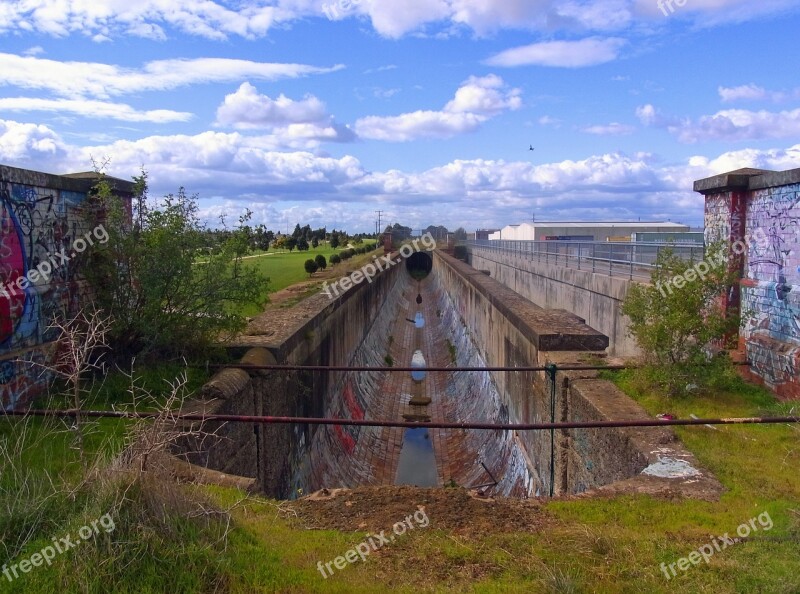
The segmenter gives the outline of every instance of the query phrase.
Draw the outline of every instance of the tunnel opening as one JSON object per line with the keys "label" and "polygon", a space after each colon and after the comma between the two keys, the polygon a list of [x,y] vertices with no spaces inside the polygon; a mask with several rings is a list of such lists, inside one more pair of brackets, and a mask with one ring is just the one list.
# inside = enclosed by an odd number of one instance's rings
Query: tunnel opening
{"label": "tunnel opening", "polygon": [[406,259],[406,268],[411,277],[417,280],[423,280],[430,274],[433,264],[432,258],[429,253],[422,251],[415,252]]}

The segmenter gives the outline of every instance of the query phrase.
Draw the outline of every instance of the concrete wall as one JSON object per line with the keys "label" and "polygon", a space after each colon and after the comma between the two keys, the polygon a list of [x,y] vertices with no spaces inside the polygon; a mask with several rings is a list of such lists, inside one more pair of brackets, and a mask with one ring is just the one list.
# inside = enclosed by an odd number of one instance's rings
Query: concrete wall
{"label": "concrete wall", "polygon": [[[388,332],[380,326],[393,319],[392,309],[396,304],[399,278],[408,278],[402,265],[394,265],[375,276],[371,283],[363,282],[344,291],[333,299],[320,292],[291,308],[272,309],[253,321],[243,342],[235,343],[231,348],[241,350],[249,360],[302,365],[383,365],[383,349],[361,348],[369,336],[387,338]],[[350,455],[360,441],[371,437],[375,430],[371,428],[265,424],[249,428],[249,432],[243,432],[239,423],[217,428],[218,438],[207,440],[198,453],[187,456],[189,461],[258,479],[259,488],[272,497],[289,498],[320,485],[347,484],[364,473]],[[377,373],[263,372],[251,371],[246,382],[230,382],[232,389],[219,391],[208,385],[204,389],[207,400],[188,405],[220,413],[363,419],[367,397],[381,376]],[[220,442],[239,444],[239,448],[226,448],[224,456],[212,452]],[[194,444],[182,443],[178,450],[185,455]],[[225,382],[225,369],[209,383]]]}
{"label": "concrete wall", "polygon": [[[79,259],[72,257],[66,263],[56,254],[73,252],[73,242],[90,230],[82,215],[85,199],[94,179],[78,179],[4,166],[0,166],[0,402],[3,408],[21,406],[45,389],[50,378],[41,368],[51,360],[55,333],[48,327],[55,315],[69,315],[79,309],[84,289],[79,277]],[[49,277],[27,276],[49,260],[52,270]]]}
{"label": "concrete wall", "polygon": [[[445,339],[454,342],[458,365],[533,366],[555,363],[583,364],[600,361],[609,340],[567,310],[544,310],[490,277],[439,251],[434,254],[432,278],[445,335],[436,348],[443,349]],[[499,478],[496,494],[537,495],[580,493],[621,480],[630,480],[634,491],[650,479],[639,473],[662,457],[692,461],[667,429],[654,430],[651,439],[640,430],[626,429],[552,431],[555,456],[551,457],[551,431],[492,432],[480,431],[465,432],[464,443]],[[269,324],[252,328],[245,361],[277,361],[303,364],[380,366],[386,349],[388,328],[406,292],[410,276],[399,265],[377,276],[374,282],[353,287],[332,303],[320,294],[289,310],[268,312]],[[215,465],[224,471],[258,477],[261,490],[276,498],[292,497],[322,487],[367,485],[377,483],[367,457],[353,455],[358,448],[368,448],[381,438],[381,429],[346,427],[236,424],[220,428],[219,437],[228,441],[218,452],[202,452],[189,460]],[[596,372],[558,372],[554,384],[545,372],[454,372],[444,389],[460,395],[455,414],[460,419],[517,423],[618,418],[643,418],[647,414],[609,382],[597,379]],[[291,375],[224,369],[204,389],[209,400],[193,405],[202,409],[243,414],[369,418],[369,399],[384,396],[377,391],[381,373],[310,374],[301,378]],[[485,475],[472,458],[459,484],[474,484]],[[669,491],[687,477],[673,477],[658,487]],[[700,485],[693,474],[690,483]]]}
{"label": "concrete wall", "polygon": [[513,253],[504,253],[471,245],[467,247],[469,262],[475,270],[488,270],[491,277],[541,307],[567,310],[582,318],[588,325],[609,338],[608,354],[622,356],[632,356],[640,354],[634,340],[628,334],[628,320],[620,313],[620,306],[631,284],[635,281],[548,264],[533,262]]}

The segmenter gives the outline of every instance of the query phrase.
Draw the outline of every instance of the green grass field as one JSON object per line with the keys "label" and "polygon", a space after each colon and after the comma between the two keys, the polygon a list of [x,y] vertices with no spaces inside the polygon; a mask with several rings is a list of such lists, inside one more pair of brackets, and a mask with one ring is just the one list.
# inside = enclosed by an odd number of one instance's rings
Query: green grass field
{"label": "green grass field", "polygon": [[[269,279],[268,294],[276,292],[292,285],[310,279],[304,268],[304,264],[307,259],[313,259],[320,253],[328,260],[332,254],[339,254],[346,248],[340,247],[334,249],[325,243],[315,248],[300,252],[296,250],[290,252],[286,250],[277,250],[259,254],[248,258],[245,262],[248,266],[252,266]],[[242,309],[242,315],[252,316],[262,311],[257,306],[252,306]],[[344,269],[347,263],[359,261],[367,256],[357,254],[352,258],[337,265],[336,268]],[[328,270],[332,269],[329,262]],[[354,247],[359,247],[364,244],[360,244]]]}

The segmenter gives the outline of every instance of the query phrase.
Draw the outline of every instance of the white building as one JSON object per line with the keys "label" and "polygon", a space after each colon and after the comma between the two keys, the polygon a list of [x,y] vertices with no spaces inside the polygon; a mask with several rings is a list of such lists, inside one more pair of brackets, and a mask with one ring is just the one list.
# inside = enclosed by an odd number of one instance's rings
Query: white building
{"label": "white building", "polygon": [[647,232],[664,233],[672,233],[689,232],[690,226],[671,222],[628,222],[600,221],[598,222],[538,222],[509,225],[500,230],[489,235],[489,240],[518,240],[605,241],[630,241],[633,233]]}

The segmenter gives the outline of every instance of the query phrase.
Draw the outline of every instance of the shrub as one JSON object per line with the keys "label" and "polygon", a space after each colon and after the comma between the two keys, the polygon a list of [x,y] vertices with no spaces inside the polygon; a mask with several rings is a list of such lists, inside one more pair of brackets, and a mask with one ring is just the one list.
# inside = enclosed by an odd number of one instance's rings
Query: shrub
{"label": "shrub", "polygon": [[87,254],[84,269],[96,306],[113,320],[107,338],[115,357],[125,358],[139,354],[183,354],[204,348],[219,340],[220,335],[238,333],[246,324],[244,317],[235,313],[241,305],[261,302],[267,280],[241,259],[250,247],[245,224],[250,215],[240,217],[239,225],[217,249],[197,262],[198,249],[207,249],[205,230],[198,217],[197,196],[188,196],[181,187],[176,195],[169,194],[160,203],[148,205],[146,173],[137,178],[132,217],[102,173],[85,211],[90,223],[96,226],[102,223],[108,234],[107,242],[97,245]]}
{"label": "shrub", "polygon": [[[697,273],[698,263],[683,260],[668,249],[659,253],[649,285],[633,283],[620,309],[630,320],[629,332],[643,352],[645,365],[644,372],[652,383],[666,388],[673,395],[685,392],[691,384],[708,386],[720,381],[727,375],[726,357],[710,358],[710,347],[718,346],[734,332],[739,322],[737,312],[725,312],[720,301],[735,280],[726,263],[727,247],[722,242],[707,246],[702,274]],[[675,278],[682,279],[680,288],[672,284]]]}
{"label": "shrub", "polygon": [[323,270],[327,269],[327,262],[325,256],[321,254],[317,254],[314,260],[316,265],[317,265],[318,269]]}
{"label": "shrub", "polygon": [[331,265],[335,265],[341,263],[341,259],[339,255],[338,254],[334,254],[330,256],[329,262]]}
{"label": "shrub", "polygon": [[316,262],[312,259],[307,259],[304,264],[304,268],[307,273],[311,276],[315,272],[318,270],[318,266]]}

